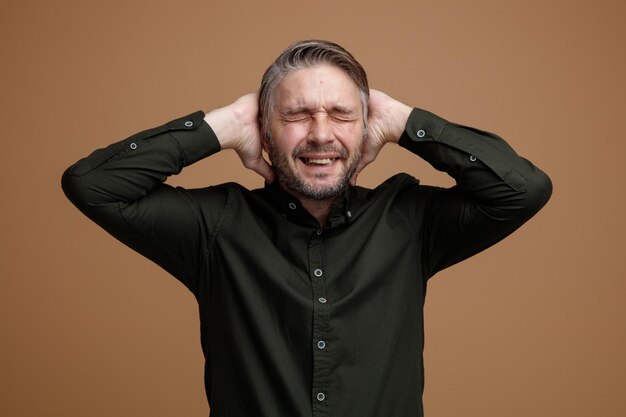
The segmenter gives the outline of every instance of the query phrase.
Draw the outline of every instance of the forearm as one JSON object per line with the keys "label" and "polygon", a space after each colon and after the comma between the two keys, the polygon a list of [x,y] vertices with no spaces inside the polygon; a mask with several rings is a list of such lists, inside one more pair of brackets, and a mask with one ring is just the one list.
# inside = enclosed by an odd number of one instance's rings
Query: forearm
{"label": "forearm", "polygon": [[456,181],[459,192],[476,202],[480,208],[492,217],[504,220],[511,218],[529,218],[543,206],[551,194],[551,183],[547,175],[527,160],[521,157],[501,138],[496,135],[476,129],[451,123],[431,113],[418,109],[414,109],[407,123],[406,129],[399,141],[400,145],[423,158],[435,168],[452,176]]}
{"label": "forearm", "polygon": [[124,140],[97,150],[70,167],[65,171],[62,181],[63,190],[71,201],[84,212],[90,208],[118,202],[131,202],[146,194],[159,184],[165,181],[168,176],[179,173],[184,167],[220,150],[220,145],[211,128],[203,120],[204,112],[197,112],[188,116],[174,120],[161,126],[138,133]]}

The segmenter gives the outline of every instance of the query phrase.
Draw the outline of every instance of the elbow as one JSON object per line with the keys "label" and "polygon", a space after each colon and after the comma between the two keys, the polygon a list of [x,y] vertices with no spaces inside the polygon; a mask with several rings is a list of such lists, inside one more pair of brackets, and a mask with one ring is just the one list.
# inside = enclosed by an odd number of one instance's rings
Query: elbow
{"label": "elbow", "polygon": [[504,222],[511,222],[515,224],[521,225],[535,215],[548,201],[552,193],[552,183],[549,177],[542,171],[534,167],[524,174],[524,186],[515,190],[508,186],[498,188],[498,192],[493,195],[494,199],[480,206],[481,210],[488,216],[494,220]]}
{"label": "elbow", "polygon": [[66,169],[61,178],[61,187],[65,195],[73,204],[78,205],[77,203],[80,199],[83,194],[81,191],[81,186],[80,182],[79,177],[75,176],[71,174],[72,166],[71,168]]}
{"label": "elbow", "polygon": [[89,187],[84,180],[82,176],[76,175],[73,171],[74,166],[70,166],[63,174],[61,178],[61,188],[68,199],[79,209],[83,212],[89,207]]}
{"label": "elbow", "polygon": [[529,218],[535,214],[543,207],[544,207],[551,197],[553,189],[553,185],[549,176],[539,169],[537,167],[532,174],[527,177],[527,185],[525,193],[524,191],[523,205],[526,217]]}

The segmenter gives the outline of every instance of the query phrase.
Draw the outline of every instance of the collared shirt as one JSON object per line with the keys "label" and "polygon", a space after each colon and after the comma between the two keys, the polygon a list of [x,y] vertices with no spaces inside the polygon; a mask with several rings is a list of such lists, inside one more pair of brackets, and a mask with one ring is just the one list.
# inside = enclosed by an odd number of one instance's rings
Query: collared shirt
{"label": "collared shirt", "polygon": [[195,294],[199,307],[202,346],[206,362],[204,377],[212,417],[382,417],[422,416],[424,326],[423,309],[427,281],[433,274],[490,246],[518,228],[544,205],[552,192],[549,177],[513,151],[500,137],[487,132],[454,124],[428,112],[414,108],[399,144],[455,178],[457,185],[449,189],[424,186],[407,174],[398,174],[374,189],[350,187],[332,210],[328,223],[322,226],[291,196],[272,184],[252,191],[233,183],[198,189],[174,188],[163,183],[168,176],[221,149],[216,137],[199,111],[96,151],[69,168],[63,176],[63,190],[77,207],[115,237],[169,271]]}

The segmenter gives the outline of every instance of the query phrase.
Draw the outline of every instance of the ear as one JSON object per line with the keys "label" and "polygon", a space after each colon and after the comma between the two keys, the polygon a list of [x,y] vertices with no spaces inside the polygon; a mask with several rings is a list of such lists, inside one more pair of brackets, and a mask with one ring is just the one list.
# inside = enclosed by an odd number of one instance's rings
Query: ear
{"label": "ear", "polygon": [[263,151],[265,151],[268,155],[269,153],[270,146],[269,142],[270,142],[267,137],[266,139],[265,132],[265,127],[263,123],[263,119],[260,113],[259,112],[257,121],[258,123],[258,131]]}
{"label": "ear", "polygon": [[263,132],[260,133],[261,143],[262,147],[264,151],[268,154],[269,154],[269,152],[270,146],[269,141],[265,136]]}

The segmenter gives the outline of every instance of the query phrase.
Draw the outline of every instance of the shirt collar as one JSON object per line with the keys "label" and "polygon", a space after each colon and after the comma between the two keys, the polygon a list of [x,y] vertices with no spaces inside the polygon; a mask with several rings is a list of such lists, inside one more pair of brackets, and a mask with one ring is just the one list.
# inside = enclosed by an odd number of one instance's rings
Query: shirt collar
{"label": "shirt collar", "polygon": [[[289,220],[306,226],[319,227],[319,223],[301,204],[297,198],[282,189],[277,180],[270,184],[266,183],[263,191],[270,204],[275,207],[283,217]],[[332,208],[329,216],[328,223],[325,227],[332,228],[347,224],[353,221],[356,214],[357,206],[356,189],[352,186],[348,186],[341,197]]]}

